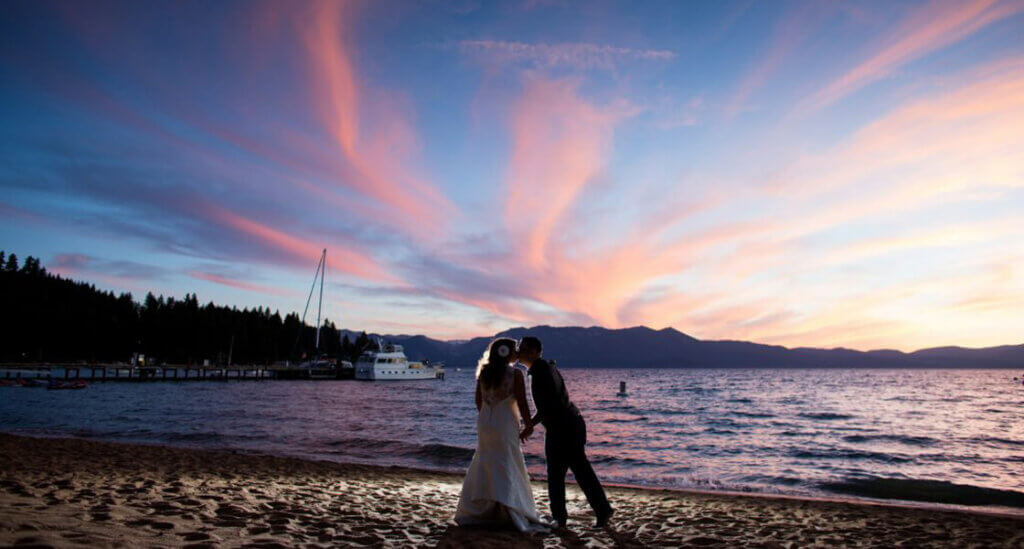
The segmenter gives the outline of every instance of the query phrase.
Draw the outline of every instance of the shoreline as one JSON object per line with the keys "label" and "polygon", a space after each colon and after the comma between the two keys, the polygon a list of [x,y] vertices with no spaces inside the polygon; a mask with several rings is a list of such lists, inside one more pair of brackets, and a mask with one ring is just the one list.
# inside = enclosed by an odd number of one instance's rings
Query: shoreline
{"label": "shoreline", "polygon": [[[821,495],[758,491],[722,490],[674,486],[664,486],[602,481],[602,485],[609,488],[650,492],[661,492],[683,496],[725,496],[741,498],[757,498],[873,506],[932,511],[970,513],[1009,518],[1024,519],[1024,508],[983,505],[973,505],[901,499],[872,498],[852,495]],[[464,473],[444,469],[393,464],[381,464],[358,461],[324,459],[306,455],[268,452],[226,447],[213,447],[207,448],[197,445],[178,444],[146,441],[122,441],[62,434],[30,434],[0,430],[0,437],[8,436],[34,439],[57,440],[73,440],[108,444],[177,449],[187,451],[205,452],[262,458],[282,458],[329,465],[377,469],[383,472],[402,472],[450,477],[461,482]],[[533,484],[544,484],[547,476],[543,474],[531,475]],[[575,486],[575,481],[567,479],[567,485]]]}
{"label": "shoreline", "polygon": [[[569,485],[570,531],[530,538],[513,531],[492,532],[454,527],[452,519],[463,475],[397,466],[361,465],[226,450],[207,450],[169,446],[0,434],[0,544],[39,543],[57,546],[88,545],[237,546],[252,543],[291,545],[308,543],[417,546],[576,546],[580,540],[595,546],[676,546],[680,545],[780,547],[811,544],[885,546],[908,543],[918,546],[980,545],[1009,547],[1024,544],[1024,516],[996,511],[836,498],[818,498],[773,494],[607,485],[609,496],[618,510],[611,531],[589,529],[592,516],[576,486]],[[532,487],[539,511],[546,512],[546,485],[535,480]]]}

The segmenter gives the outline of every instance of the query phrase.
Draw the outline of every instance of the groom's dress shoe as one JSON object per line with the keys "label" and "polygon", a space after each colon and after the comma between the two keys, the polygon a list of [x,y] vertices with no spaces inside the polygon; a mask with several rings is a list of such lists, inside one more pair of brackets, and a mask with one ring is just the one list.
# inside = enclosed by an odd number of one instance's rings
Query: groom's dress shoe
{"label": "groom's dress shoe", "polygon": [[596,528],[602,528],[608,525],[609,521],[616,511],[612,508],[610,508],[603,513],[599,514],[596,519],[594,526]]}

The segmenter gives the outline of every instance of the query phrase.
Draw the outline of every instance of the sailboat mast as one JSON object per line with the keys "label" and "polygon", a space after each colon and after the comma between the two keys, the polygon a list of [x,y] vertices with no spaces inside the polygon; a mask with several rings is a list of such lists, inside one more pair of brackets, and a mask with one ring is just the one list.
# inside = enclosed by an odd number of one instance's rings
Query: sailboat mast
{"label": "sailboat mast", "polygon": [[322,252],[320,267],[320,284],[319,299],[317,315],[317,327],[315,345],[316,351],[319,352],[319,344],[321,329],[321,316],[323,293],[323,289],[326,267],[326,248],[324,248]]}

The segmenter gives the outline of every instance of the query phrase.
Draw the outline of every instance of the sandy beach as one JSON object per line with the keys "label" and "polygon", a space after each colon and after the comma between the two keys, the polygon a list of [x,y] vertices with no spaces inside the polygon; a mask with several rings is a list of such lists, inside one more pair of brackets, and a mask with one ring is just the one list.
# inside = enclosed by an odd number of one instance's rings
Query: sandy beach
{"label": "sandy beach", "polygon": [[[282,546],[603,547],[675,546],[748,547],[853,546],[862,547],[1024,547],[1024,517],[847,502],[611,487],[608,494],[618,510],[612,529],[590,529],[592,518],[579,491],[571,485],[569,530],[531,538],[512,531],[461,530],[450,521],[461,484],[460,476],[404,469],[340,464],[267,456],[67,439],[29,438],[4,434],[0,438],[0,544],[48,546],[101,546],[278,547]],[[544,483],[533,483],[539,508],[547,507]]]}

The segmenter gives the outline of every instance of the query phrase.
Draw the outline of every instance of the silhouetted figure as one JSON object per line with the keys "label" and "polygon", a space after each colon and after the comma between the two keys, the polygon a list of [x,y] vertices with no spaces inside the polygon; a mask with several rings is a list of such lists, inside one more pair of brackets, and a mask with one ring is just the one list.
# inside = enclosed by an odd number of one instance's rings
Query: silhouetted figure
{"label": "silhouetted figure", "polygon": [[553,363],[541,358],[542,344],[536,337],[523,337],[519,347],[519,361],[528,366],[531,379],[533,399],[538,412],[527,424],[521,436],[524,440],[531,435],[534,426],[540,423],[546,428],[545,451],[547,464],[549,499],[553,518],[564,528],[567,520],[565,496],[565,475],[570,468],[596,515],[596,527],[604,526],[614,511],[608,502],[604,491],[585,453],[586,435],[586,425],[577,407],[571,402],[561,374]]}

